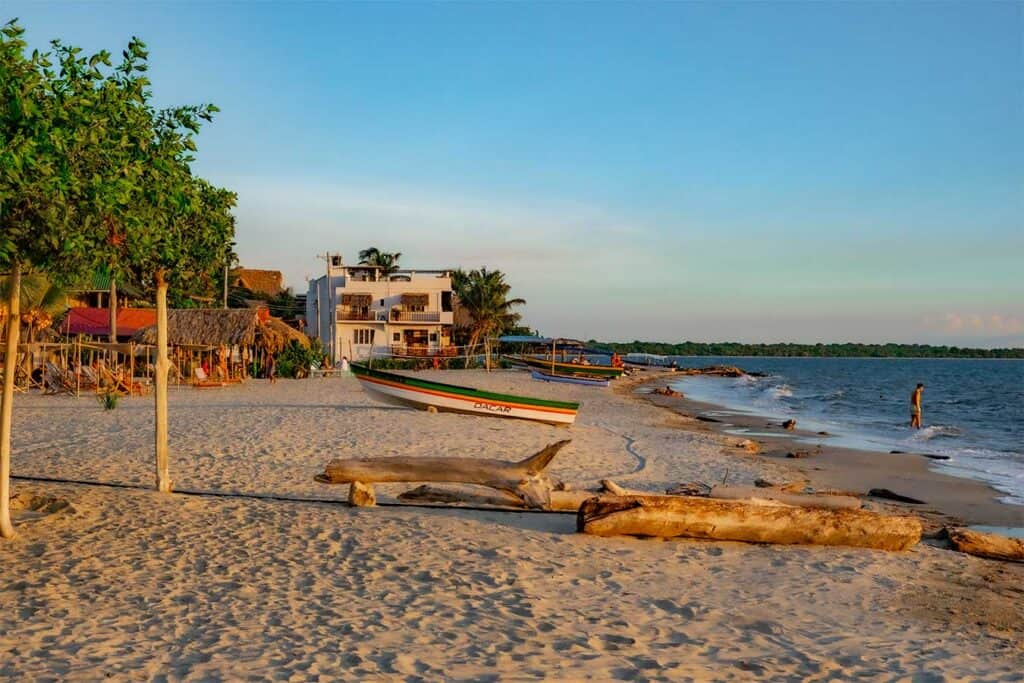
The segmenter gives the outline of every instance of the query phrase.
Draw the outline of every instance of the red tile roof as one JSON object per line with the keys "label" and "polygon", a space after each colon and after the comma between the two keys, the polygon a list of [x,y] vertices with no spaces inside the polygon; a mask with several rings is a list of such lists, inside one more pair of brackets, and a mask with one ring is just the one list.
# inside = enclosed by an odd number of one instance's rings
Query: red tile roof
{"label": "red tile roof", "polygon": [[[109,325],[109,308],[71,308],[60,326],[60,332],[64,334],[81,334],[93,336],[108,336],[110,332]],[[117,336],[132,336],[139,330],[156,324],[156,309],[120,308],[117,313]]]}

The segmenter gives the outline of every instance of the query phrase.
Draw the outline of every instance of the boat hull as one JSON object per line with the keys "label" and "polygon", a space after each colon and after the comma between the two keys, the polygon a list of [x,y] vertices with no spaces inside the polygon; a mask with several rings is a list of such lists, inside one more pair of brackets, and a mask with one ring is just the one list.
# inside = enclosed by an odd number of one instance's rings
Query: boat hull
{"label": "boat hull", "polygon": [[610,382],[609,378],[592,378],[580,376],[566,376],[542,372],[538,370],[531,370],[531,376],[535,379],[549,382],[564,383],[598,387],[608,387]]}
{"label": "boat hull", "polygon": [[375,397],[388,403],[423,409],[433,408],[440,411],[537,421],[557,425],[569,425],[575,422],[579,403],[547,400],[493,393],[470,388],[418,379],[372,369],[352,363],[351,368],[363,388]]}
{"label": "boat hull", "polygon": [[545,372],[566,375],[578,375],[593,376],[611,379],[617,378],[623,374],[625,368],[602,365],[587,365],[557,362],[525,356],[506,355],[502,358],[515,362],[521,363]]}

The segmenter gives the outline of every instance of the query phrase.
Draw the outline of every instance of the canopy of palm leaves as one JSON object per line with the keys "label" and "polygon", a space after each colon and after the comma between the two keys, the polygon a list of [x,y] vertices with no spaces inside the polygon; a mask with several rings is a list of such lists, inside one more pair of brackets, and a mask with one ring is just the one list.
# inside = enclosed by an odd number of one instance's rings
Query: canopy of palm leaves
{"label": "canopy of palm leaves", "polygon": [[388,276],[398,271],[399,267],[398,263],[401,256],[401,252],[390,253],[381,251],[375,247],[370,247],[359,252],[360,264],[380,267],[383,275]]}
{"label": "canopy of palm leaves", "polygon": [[520,314],[513,311],[514,307],[525,304],[526,300],[519,298],[509,298],[510,286],[505,281],[503,272],[496,270],[490,271],[484,268],[467,272],[457,269],[452,276],[452,287],[457,296],[459,306],[467,315],[469,322],[469,355],[482,340],[489,364],[491,339],[516,326],[521,318]]}
{"label": "canopy of palm leaves", "polygon": [[[34,341],[36,331],[50,327],[54,319],[66,310],[66,291],[61,287],[56,285],[42,273],[29,273],[21,277],[20,300],[21,321],[28,329],[28,342]],[[10,292],[11,279],[6,276],[0,276],[0,319],[6,320],[6,305]]]}

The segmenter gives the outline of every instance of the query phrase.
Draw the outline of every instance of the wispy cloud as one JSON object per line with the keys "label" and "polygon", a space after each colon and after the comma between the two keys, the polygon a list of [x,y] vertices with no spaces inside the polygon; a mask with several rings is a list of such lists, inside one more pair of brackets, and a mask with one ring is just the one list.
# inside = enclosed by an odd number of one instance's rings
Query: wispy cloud
{"label": "wispy cloud", "polygon": [[927,327],[950,333],[961,334],[996,335],[1014,335],[1024,333],[1024,319],[1010,314],[990,313],[977,313],[947,312],[942,314],[926,316],[924,322]]}

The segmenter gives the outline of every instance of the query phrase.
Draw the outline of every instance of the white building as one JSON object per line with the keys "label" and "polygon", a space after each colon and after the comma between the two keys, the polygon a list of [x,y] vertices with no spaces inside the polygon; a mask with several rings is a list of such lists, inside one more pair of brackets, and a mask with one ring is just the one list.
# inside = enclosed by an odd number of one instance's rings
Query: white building
{"label": "white building", "polygon": [[331,255],[325,275],[310,281],[306,302],[307,335],[320,339],[334,362],[344,357],[354,360],[367,359],[372,351],[376,355],[432,356],[452,353],[453,300],[450,271],[401,270],[385,277],[380,267],[361,265],[345,266],[340,255]]}

